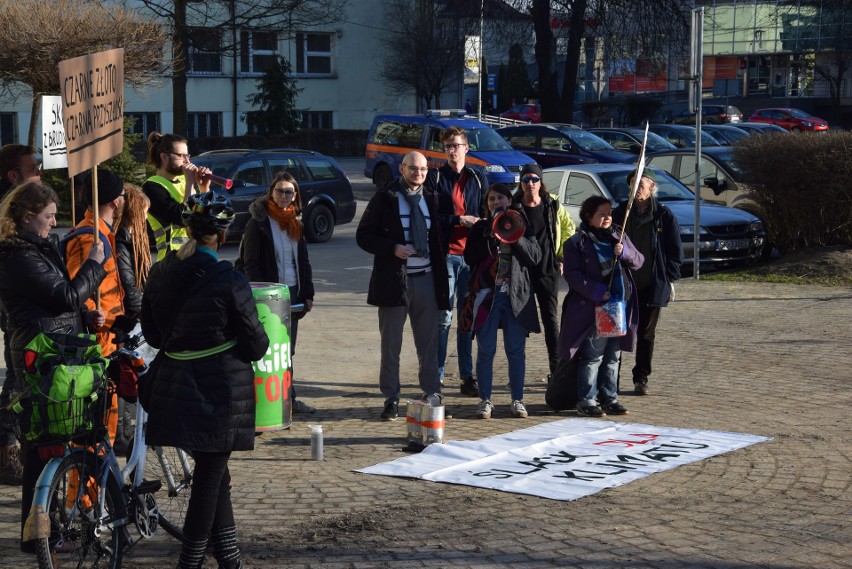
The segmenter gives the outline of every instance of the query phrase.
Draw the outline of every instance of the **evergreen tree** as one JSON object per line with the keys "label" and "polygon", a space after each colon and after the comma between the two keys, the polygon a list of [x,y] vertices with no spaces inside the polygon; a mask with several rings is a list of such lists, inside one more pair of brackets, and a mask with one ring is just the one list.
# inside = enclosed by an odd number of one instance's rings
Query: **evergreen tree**
{"label": "evergreen tree", "polygon": [[501,111],[508,109],[510,105],[524,102],[531,90],[530,81],[527,72],[527,67],[523,57],[523,51],[520,45],[514,44],[510,47],[509,54],[509,61],[498,87],[498,106]]}
{"label": "evergreen tree", "polygon": [[258,92],[247,97],[247,102],[260,108],[245,114],[242,120],[247,120],[250,132],[261,135],[284,134],[297,130],[301,122],[301,112],[295,108],[297,94],[303,90],[296,86],[297,81],[290,76],[291,66],[289,62],[279,55],[274,64],[270,65],[257,83]]}

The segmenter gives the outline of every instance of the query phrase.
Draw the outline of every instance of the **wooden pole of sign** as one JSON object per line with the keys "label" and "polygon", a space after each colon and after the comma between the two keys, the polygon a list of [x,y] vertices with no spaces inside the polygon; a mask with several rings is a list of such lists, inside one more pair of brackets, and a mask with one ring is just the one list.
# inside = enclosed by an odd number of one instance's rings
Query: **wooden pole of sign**
{"label": "wooden pole of sign", "polygon": [[76,224],[76,207],[75,190],[75,186],[74,177],[70,175],[70,186],[72,217],[71,224],[73,228]]}
{"label": "wooden pole of sign", "polygon": [[[93,240],[93,248],[99,241],[99,210],[97,164],[92,167],[91,176],[91,185],[92,189],[91,200],[91,205],[94,219]],[[96,309],[99,309],[100,303],[100,287],[95,292],[95,299]]]}

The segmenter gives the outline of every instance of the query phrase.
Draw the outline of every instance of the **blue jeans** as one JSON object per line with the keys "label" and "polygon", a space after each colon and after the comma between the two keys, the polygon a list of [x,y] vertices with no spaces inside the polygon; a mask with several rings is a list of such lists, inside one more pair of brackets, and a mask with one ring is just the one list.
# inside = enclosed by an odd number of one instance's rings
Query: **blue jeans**
{"label": "blue jeans", "polygon": [[593,330],[580,346],[578,354],[578,379],[577,386],[578,406],[594,406],[596,397],[602,406],[617,401],[617,387],[620,352],[620,337],[605,338],[600,336]]}
{"label": "blue jeans", "polygon": [[[463,256],[457,255],[448,255],[446,261],[449,278],[449,298],[451,309],[442,312],[439,329],[438,348],[438,362],[439,376],[443,380],[447,353],[448,339],[453,317],[453,305],[455,305],[457,313],[461,314],[465,296],[467,292],[470,275],[470,268],[465,262]],[[473,367],[472,360],[472,333],[457,331],[456,341],[457,345],[458,362],[460,377],[464,378],[472,376]]]}
{"label": "blue jeans", "polygon": [[493,361],[496,351],[498,326],[502,328],[504,348],[507,358],[512,400],[522,400],[525,374],[525,344],[528,331],[521,325],[513,314],[508,294],[497,291],[494,296],[493,304],[487,320],[476,332],[477,344],[477,357],[476,368],[481,400],[490,400],[492,391],[493,377]]}

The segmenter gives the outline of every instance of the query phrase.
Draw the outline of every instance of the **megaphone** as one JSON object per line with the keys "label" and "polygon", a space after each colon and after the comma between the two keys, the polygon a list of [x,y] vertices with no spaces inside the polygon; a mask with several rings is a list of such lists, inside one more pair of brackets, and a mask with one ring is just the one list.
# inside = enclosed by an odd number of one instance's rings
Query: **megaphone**
{"label": "megaphone", "polygon": [[492,223],[492,232],[499,241],[510,244],[516,242],[524,235],[526,228],[525,221],[519,212],[513,209],[506,209],[496,214]]}

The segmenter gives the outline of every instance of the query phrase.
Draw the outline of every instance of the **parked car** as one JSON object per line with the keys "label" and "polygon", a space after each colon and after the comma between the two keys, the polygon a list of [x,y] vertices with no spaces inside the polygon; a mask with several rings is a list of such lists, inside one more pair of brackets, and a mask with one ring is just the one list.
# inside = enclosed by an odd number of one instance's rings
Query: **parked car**
{"label": "parked car", "polygon": [[[755,261],[761,253],[766,236],[763,224],[757,217],[743,210],[702,202],[699,207],[699,220],[700,224],[698,252],[700,265],[722,265]],[[580,224],[579,207],[586,198],[596,195],[604,196],[614,202],[626,201],[630,191],[626,178],[636,167],[626,164],[593,164],[550,168],[543,172],[544,182],[549,191],[556,193],[576,224]],[[654,169],[658,189],[657,197],[672,210],[680,226],[685,266],[693,263],[695,250],[694,227],[694,194],[671,176],[661,170]]]}
{"label": "parked car", "polygon": [[372,122],[366,142],[366,160],[364,174],[373,181],[377,188],[382,188],[400,176],[399,167],[404,156],[411,151],[418,151],[425,155],[430,166],[439,167],[447,161],[440,135],[443,130],[450,126],[458,126],[465,129],[469,144],[466,165],[486,172],[489,183],[515,184],[519,182],[519,173],[522,166],[530,162],[529,157],[515,150],[489,126],[475,119],[467,118],[464,110],[451,110],[435,109],[419,115],[403,115],[397,114],[377,115]]}
{"label": "parked car", "polygon": [[724,146],[729,146],[743,139],[747,138],[751,134],[746,131],[738,128],[732,125],[724,125],[708,124],[706,125],[702,125],[702,130],[710,134]]}
{"label": "parked car", "polygon": [[573,164],[634,162],[636,157],[631,153],[618,150],[601,138],[574,125],[557,123],[541,123],[536,125],[519,125],[500,128],[495,131],[517,150],[521,151],[543,167]]}
{"label": "parked car", "polygon": [[[587,131],[600,137],[617,149],[639,155],[644,137],[644,128],[600,128],[596,127],[587,129]],[[667,150],[677,148],[673,144],[653,132],[649,131],[646,152]]]}
{"label": "parked car", "polygon": [[[651,124],[648,130],[657,134],[679,148],[695,148],[696,132],[694,127],[685,125],[667,124]],[[720,142],[707,132],[702,130],[701,139],[702,147],[717,146],[721,146]]]}
{"label": "parked car", "polygon": [[[737,107],[730,105],[722,105],[706,104],[702,106],[702,124],[722,124],[739,122],[743,120],[743,114]],[[685,110],[672,118],[671,122],[675,124],[695,125],[695,112]]]}
{"label": "parked car", "polygon": [[239,240],[249,218],[248,206],[267,191],[272,179],[278,172],[285,170],[292,174],[299,184],[303,204],[302,220],[307,241],[316,243],[325,242],[332,237],[334,226],[351,222],[355,216],[356,204],[350,180],[333,158],[314,151],[295,149],[280,149],[258,150],[234,149],[209,151],[193,157],[193,164],[210,168],[215,175],[234,180],[230,191],[213,184],[213,190],[221,193],[231,201],[236,214],[235,220],[229,231],[229,240]]}
{"label": "parked car", "polygon": [[[759,217],[763,216],[758,207],[748,196],[749,189],[742,181],[743,170],[735,163],[733,149],[723,146],[702,148],[700,166],[701,184],[700,197],[709,202],[743,209]],[[677,149],[651,153],[646,156],[646,163],[666,172],[694,192],[695,178],[695,156],[694,149]]]}
{"label": "parked car", "polygon": [[731,126],[745,131],[750,134],[766,134],[789,133],[787,130],[774,124],[757,122],[743,122],[739,123],[733,124]]}
{"label": "parked car", "polygon": [[795,108],[768,108],[755,111],[749,119],[749,122],[758,122],[774,124],[793,132],[807,131],[822,132],[829,130],[829,125],[824,119],[813,116],[806,112]]}
{"label": "parked car", "polygon": [[500,118],[525,121],[535,123],[541,122],[541,107],[537,104],[517,104],[500,114]]}

